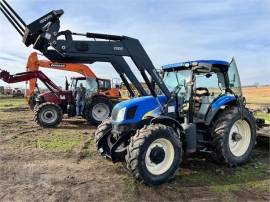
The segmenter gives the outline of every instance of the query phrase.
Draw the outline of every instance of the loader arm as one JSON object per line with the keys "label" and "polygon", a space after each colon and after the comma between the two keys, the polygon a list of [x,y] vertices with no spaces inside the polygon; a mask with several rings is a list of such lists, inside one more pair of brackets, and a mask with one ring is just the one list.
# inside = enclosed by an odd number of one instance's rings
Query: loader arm
{"label": "loader arm", "polygon": [[[27,25],[23,21],[5,0],[1,4],[1,10],[10,22],[23,37],[23,42],[27,47],[33,44],[33,48],[40,51],[49,59],[54,62],[73,63],[85,63],[90,64],[96,62],[110,62],[122,79],[128,90],[131,90],[130,94],[135,95],[126,79],[127,77],[129,80],[139,92],[143,96],[148,95],[141,84],[136,77],[129,66],[124,59],[125,56],[130,57],[140,72],[146,83],[152,95],[156,98],[156,93],[146,73],[151,76],[152,80],[158,85],[163,93],[168,97],[170,97],[170,93],[151,61],[149,57],[139,41],[139,40],[125,36],[110,35],[106,34],[90,33],[80,34],[82,33],[75,33],[68,30],[64,31],[60,31],[60,21],[59,19],[64,12],[63,10],[56,10],[52,11],[38,19]],[[74,40],[72,35],[78,35],[86,37],[89,39],[84,41],[80,40]],[[66,39],[59,39],[59,36],[64,36]],[[7,12],[8,8],[10,12]]]}
{"label": "loader arm", "polygon": [[0,79],[7,83],[17,83],[31,80],[32,79],[37,79],[41,80],[48,89],[53,92],[57,92],[62,91],[59,87],[48,78],[43,72],[39,71],[28,72],[24,72],[12,75],[7,71],[3,70],[0,70]]}
{"label": "loader arm", "polygon": [[[66,71],[75,72],[80,74],[84,76],[84,77],[88,77],[97,78],[93,71],[87,66],[82,64],[61,63],[54,63],[48,60],[40,60],[38,59],[38,55],[36,52],[32,52],[28,58],[26,69],[28,71],[33,71],[31,72],[38,71],[40,67],[51,69]],[[35,78],[30,80],[29,81],[29,87],[27,91],[27,97],[31,96],[34,92],[37,85],[37,78]],[[28,84],[28,81],[26,81],[26,84]]]}

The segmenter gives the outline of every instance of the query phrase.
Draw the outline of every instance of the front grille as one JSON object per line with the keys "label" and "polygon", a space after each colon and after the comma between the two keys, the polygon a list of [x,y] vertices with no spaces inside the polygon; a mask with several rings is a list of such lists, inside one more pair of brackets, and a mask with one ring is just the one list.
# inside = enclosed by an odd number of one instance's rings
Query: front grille
{"label": "front grille", "polygon": [[134,106],[130,108],[127,110],[126,120],[127,118],[129,120],[134,118],[136,111],[138,107],[139,106]]}
{"label": "front grille", "polygon": [[117,114],[118,116],[119,109],[113,109],[112,114],[111,113],[112,120],[116,120],[117,118]]}

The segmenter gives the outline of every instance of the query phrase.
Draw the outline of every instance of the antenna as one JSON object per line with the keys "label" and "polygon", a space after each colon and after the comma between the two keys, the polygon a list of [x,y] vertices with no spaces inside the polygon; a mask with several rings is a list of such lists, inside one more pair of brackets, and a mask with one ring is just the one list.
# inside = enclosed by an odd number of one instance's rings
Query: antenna
{"label": "antenna", "polygon": [[1,11],[5,16],[8,20],[18,32],[21,36],[23,36],[25,31],[26,24],[14,10],[5,0],[2,0],[2,2],[0,2],[0,9]]}

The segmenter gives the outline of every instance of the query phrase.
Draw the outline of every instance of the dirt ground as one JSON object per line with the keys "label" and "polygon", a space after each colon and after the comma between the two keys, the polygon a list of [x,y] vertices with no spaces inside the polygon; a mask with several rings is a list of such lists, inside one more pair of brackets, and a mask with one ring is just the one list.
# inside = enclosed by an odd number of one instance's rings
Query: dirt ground
{"label": "dirt ground", "polygon": [[211,161],[208,154],[200,154],[186,159],[174,178],[170,182],[158,187],[148,187],[136,181],[127,173],[123,164],[114,164],[98,155],[96,151],[93,139],[95,128],[90,126],[82,119],[65,119],[57,129],[44,129],[37,126],[33,120],[33,113],[26,106],[22,105],[23,101],[0,101],[0,201],[270,201],[270,164],[269,145],[258,142],[253,158],[247,165],[237,168],[229,168],[223,165],[218,165]]}

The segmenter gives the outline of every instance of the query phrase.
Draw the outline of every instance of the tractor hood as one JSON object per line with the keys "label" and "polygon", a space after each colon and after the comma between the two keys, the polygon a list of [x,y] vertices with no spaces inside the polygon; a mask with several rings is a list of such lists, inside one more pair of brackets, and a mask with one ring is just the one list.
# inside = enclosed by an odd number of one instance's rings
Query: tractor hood
{"label": "tractor hood", "polygon": [[52,102],[56,104],[61,104],[65,102],[70,102],[72,99],[72,92],[70,91],[61,91],[59,92],[48,92],[42,93],[39,95],[38,96],[36,101],[43,102],[41,103],[46,102]]}
{"label": "tractor hood", "polygon": [[[160,110],[159,105],[155,97],[149,96],[143,96],[145,97],[140,97],[121,102],[114,106],[112,113],[112,120],[113,124],[122,124],[135,123],[140,122],[140,121],[148,116],[154,116],[154,114],[158,114]],[[162,106],[165,105],[165,104],[167,100],[166,96],[161,95],[163,96],[158,96],[157,100],[158,99]]]}

